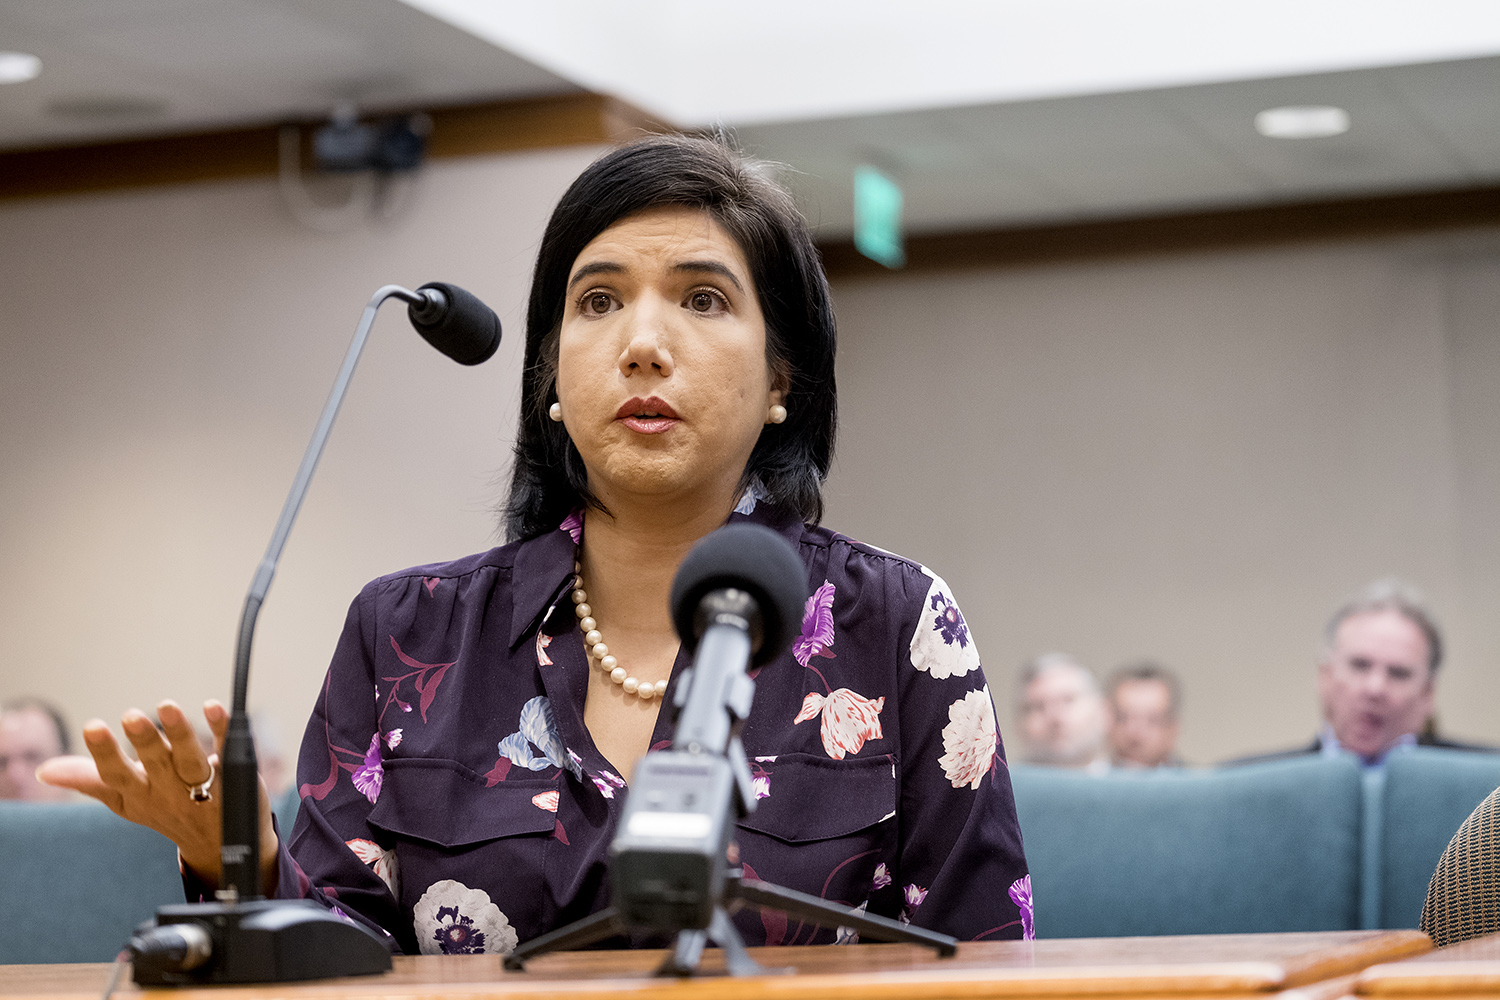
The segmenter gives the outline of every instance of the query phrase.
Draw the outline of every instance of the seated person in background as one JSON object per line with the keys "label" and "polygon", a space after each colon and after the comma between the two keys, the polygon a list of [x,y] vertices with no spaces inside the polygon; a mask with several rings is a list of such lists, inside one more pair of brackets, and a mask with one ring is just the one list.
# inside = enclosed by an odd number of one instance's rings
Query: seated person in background
{"label": "seated person in background", "polygon": [[60,712],[52,705],[38,698],[24,697],[0,704],[0,800],[43,801],[65,801],[72,798],[68,790],[39,782],[34,774],[43,761],[71,752],[68,730]]}
{"label": "seated person in background", "polygon": [[1490,749],[1444,739],[1423,729],[1434,711],[1435,683],[1442,656],[1442,634],[1419,594],[1405,582],[1392,578],[1377,580],[1352,596],[1333,614],[1324,630],[1324,651],[1318,664],[1318,684],[1324,722],[1319,735],[1305,748],[1243,759],[1235,763],[1250,763],[1310,754],[1334,756],[1347,752],[1357,755],[1365,767],[1380,767],[1394,749],[1418,745],[1468,750]]}
{"label": "seated person in background", "polygon": [[[680,561],[699,540],[727,523],[756,523],[781,534],[804,560],[810,594],[793,647],[761,669],[743,738],[760,806],[734,837],[745,874],[966,939],[1032,937],[1031,892],[995,712],[970,630],[946,585],[918,564],[818,527],[836,425],[835,321],[818,251],[789,194],[726,145],[709,139],[657,135],[605,153],[568,188],[541,238],[527,317],[520,416],[504,546],[459,560],[400,571],[371,582],[354,601],[303,741],[298,776],[301,807],[291,835],[274,827],[262,789],[262,892],[312,899],[367,924],[403,953],[500,953],[607,906],[609,851],[636,761],[672,738],[674,688],[691,662],[671,623],[668,594]],[[90,755],[48,763],[42,778],[79,789],[175,840],[192,892],[211,898],[220,876],[220,786],[182,711],[170,701],[157,708],[166,739],[134,709],[121,722],[142,763],[128,762],[102,720],[83,729]],[[838,929],[770,919],[748,906],[732,917],[749,944],[833,943]],[[204,715],[222,742],[228,713],[211,702]]]}
{"label": "seated person in background", "polygon": [[1152,768],[1164,766],[1182,766],[1175,750],[1179,734],[1180,682],[1174,672],[1156,663],[1141,662],[1118,668],[1108,679],[1107,692],[1110,711],[1109,744],[1113,766],[1128,768]]}
{"label": "seated person in background", "polygon": [[1061,653],[1049,653],[1038,657],[1024,666],[1019,679],[1018,696],[1023,761],[1027,763],[1081,769],[1094,773],[1104,773],[1110,764],[1105,750],[1106,706],[1095,675],[1071,657]]}

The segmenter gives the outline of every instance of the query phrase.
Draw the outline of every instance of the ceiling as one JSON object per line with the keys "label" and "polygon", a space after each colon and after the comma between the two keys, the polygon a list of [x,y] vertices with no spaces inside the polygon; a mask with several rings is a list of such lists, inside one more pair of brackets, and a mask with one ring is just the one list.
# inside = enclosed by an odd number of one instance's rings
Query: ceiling
{"label": "ceiling", "polygon": [[328,115],[339,102],[351,101],[366,107],[405,107],[573,92],[579,87],[554,73],[394,0],[0,0],[0,50],[23,51],[41,57],[43,70],[35,80],[0,87],[0,149],[167,134]]}
{"label": "ceiling", "polygon": [[[432,106],[596,89],[615,94],[680,125],[725,124],[754,152],[791,165],[791,182],[825,237],[850,231],[853,167],[873,163],[901,182],[911,232],[946,231],[1500,183],[1500,4],[1455,0],[1360,0],[1365,29],[1318,48],[1271,16],[1297,10],[1315,28],[1348,12],[1345,0],[1215,0],[1049,0],[931,0],[925,3],[765,0],[760,21],[743,24],[745,7],[698,0],[558,0],[545,4],[505,0],[0,0],[0,50],[30,51],[44,61],[37,80],[0,87],[0,150],[185,132],[327,115],[342,101],[366,108]],[[1255,112],[1284,104],[1333,104],[1349,110],[1353,125],[1347,134],[1325,139],[1273,140],[1254,132]],[[884,20],[857,17],[868,10],[900,13]],[[1216,11],[1216,23],[1193,21],[1204,9]],[[1092,30],[1068,29],[1082,17]]]}
{"label": "ceiling", "polygon": [[[1027,223],[1047,223],[1473,186],[1500,182],[1500,57],[1130,92],[752,126],[737,131],[742,142],[759,154],[791,164],[800,172],[792,178],[809,218],[830,236],[852,229],[852,171],[860,161],[885,169],[902,185],[911,232],[958,230]],[[1324,139],[1265,139],[1252,125],[1258,110],[1288,105],[1329,104],[1347,109],[1354,124],[1346,134]]]}

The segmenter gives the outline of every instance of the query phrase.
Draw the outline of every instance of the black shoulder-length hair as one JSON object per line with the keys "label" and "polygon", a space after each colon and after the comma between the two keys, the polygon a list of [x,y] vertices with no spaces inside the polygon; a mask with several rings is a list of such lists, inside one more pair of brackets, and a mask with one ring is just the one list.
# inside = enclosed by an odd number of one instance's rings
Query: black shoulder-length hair
{"label": "black shoulder-length hair", "polygon": [[520,418],[511,487],[504,511],[507,539],[519,540],[553,529],[577,506],[605,509],[588,488],[586,469],[562,424],[549,420],[548,410],[556,395],[559,336],[569,272],[582,249],[603,231],[624,218],[653,208],[683,206],[705,210],[734,238],[747,259],[766,326],[767,360],[776,381],[787,386],[785,423],[767,424],[752,452],[741,480],[742,490],[754,483],[765,500],[787,507],[811,524],[822,516],[822,486],[830,467],[836,431],[835,322],[820,255],[790,195],[771,178],[766,165],[746,158],[721,138],[664,135],[644,138],[612,150],[591,164],[571,185],[552,214],[540,246],[528,307]]}

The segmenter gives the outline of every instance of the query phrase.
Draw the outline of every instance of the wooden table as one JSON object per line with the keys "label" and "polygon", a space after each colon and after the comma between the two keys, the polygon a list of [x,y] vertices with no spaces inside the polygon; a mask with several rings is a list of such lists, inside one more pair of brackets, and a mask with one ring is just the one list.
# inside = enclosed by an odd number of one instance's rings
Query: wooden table
{"label": "wooden table", "polygon": [[[738,978],[706,976],[685,981],[652,977],[663,952],[575,952],[535,958],[524,972],[506,972],[496,956],[398,957],[390,974],[301,984],[175,990],[153,995],[185,1000],[287,997],[297,1000],[409,1000],[416,998],[514,998],[520,1000],[795,1000],[985,1000],[989,998],[1130,997],[1162,996],[1171,998],[1259,996],[1297,988],[1301,1000],[1347,993],[1352,974],[1373,964],[1400,960],[1432,949],[1428,938],[1416,931],[1355,931],[1250,935],[1220,935],[964,943],[955,958],[937,959],[930,951],[905,944],[750,949],[768,968],[796,967],[796,974]],[[51,1000],[98,999],[109,977],[111,965],[0,965],[0,998],[36,997]],[[125,978],[115,996],[141,996],[143,992]],[[722,970],[718,951],[704,956],[704,971]],[[1328,982],[1335,992],[1303,987]]]}
{"label": "wooden table", "polygon": [[1354,991],[1363,996],[1409,998],[1471,996],[1479,995],[1500,996],[1500,933],[1445,947],[1405,962],[1377,965],[1365,970],[1355,981]]}

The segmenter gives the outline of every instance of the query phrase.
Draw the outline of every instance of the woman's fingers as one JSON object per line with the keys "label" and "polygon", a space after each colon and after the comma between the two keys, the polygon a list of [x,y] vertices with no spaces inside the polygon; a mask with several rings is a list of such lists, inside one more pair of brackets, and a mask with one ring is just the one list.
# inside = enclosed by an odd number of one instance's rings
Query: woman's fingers
{"label": "woman's fingers", "polygon": [[204,704],[203,711],[205,720],[209,726],[214,738],[214,743],[218,754],[222,755],[224,742],[229,722],[229,713],[223,704],[215,699],[209,699]]}
{"label": "woman's fingers", "polygon": [[100,779],[120,800],[118,809],[110,800],[100,799],[118,812],[123,808],[125,799],[145,789],[147,782],[140,766],[126,759],[109,728],[102,720],[92,719],[83,728],[84,743],[92,758]]}
{"label": "woman's fingers", "polygon": [[169,753],[174,776],[186,785],[197,786],[213,777],[213,771],[199,742],[195,730],[179,706],[173,701],[167,700],[158,705],[158,716],[170,742]]}
{"label": "woman's fingers", "polygon": [[122,796],[103,781],[93,760],[85,756],[69,755],[51,758],[44,762],[36,772],[38,780],[46,784],[72,789],[101,801],[113,811],[120,813],[123,807]]}
{"label": "woman's fingers", "polygon": [[163,783],[172,780],[172,748],[149,718],[142,712],[132,709],[124,713],[121,720],[122,731],[135,749],[138,759],[144,767],[148,782]]}

